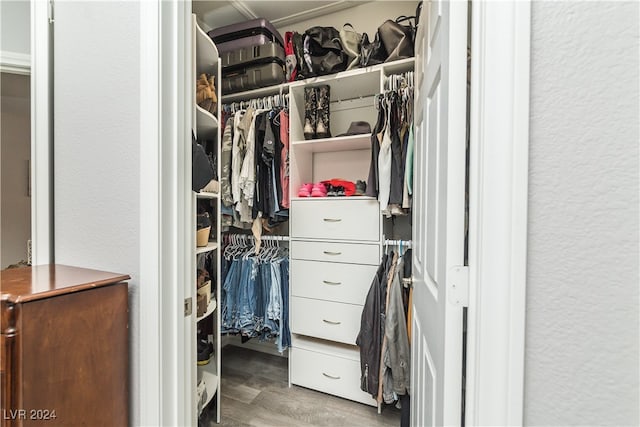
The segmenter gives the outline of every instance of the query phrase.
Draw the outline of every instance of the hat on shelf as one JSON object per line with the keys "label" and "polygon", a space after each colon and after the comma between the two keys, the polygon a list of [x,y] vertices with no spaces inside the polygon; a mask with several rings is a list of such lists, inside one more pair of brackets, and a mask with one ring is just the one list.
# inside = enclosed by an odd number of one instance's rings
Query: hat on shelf
{"label": "hat on shelf", "polygon": [[371,133],[371,128],[369,123],[364,121],[353,121],[350,125],[346,133],[341,134],[337,136],[347,136],[363,134]]}

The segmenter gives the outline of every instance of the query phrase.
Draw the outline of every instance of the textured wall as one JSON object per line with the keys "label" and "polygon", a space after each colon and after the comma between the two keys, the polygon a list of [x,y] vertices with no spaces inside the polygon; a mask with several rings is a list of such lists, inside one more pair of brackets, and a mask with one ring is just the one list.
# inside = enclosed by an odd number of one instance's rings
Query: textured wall
{"label": "textured wall", "polygon": [[27,242],[31,234],[31,200],[29,196],[29,163],[31,151],[30,144],[30,84],[29,76],[2,73],[0,79],[0,87],[2,92],[0,110],[0,146],[1,170],[0,243],[0,269],[23,260],[27,261]]}
{"label": "textured wall", "polygon": [[529,214],[525,398],[525,424],[530,425],[638,425],[639,385],[638,357],[639,321],[638,229],[639,211],[638,162],[639,154],[638,27],[639,3],[603,2],[532,2],[532,45]]}
{"label": "textured wall", "polygon": [[56,3],[55,21],[54,112],[54,193],[55,261],[59,263],[126,273],[132,276],[130,287],[131,388],[132,424],[136,426],[138,417],[138,359],[139,331],[138,318],[140,191],[139,97],[140,49],[139,25],[140,9],[138,2],[122,2],[66,1]]}
{"label": "textured wall", "polygon": [[30,0],[0,0],[0,50],[24,54],[30,54]]}

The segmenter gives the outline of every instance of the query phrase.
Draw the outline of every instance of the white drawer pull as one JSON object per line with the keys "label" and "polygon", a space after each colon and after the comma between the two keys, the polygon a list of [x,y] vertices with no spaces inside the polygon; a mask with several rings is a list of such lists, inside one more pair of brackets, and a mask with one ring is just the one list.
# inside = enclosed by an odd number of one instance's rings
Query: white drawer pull
{"label": "white drawer pull", "polygon": [[333,376],[323,372],[323,375],[328,378],[336,380],[338,380],[342,377],[338,376]]}
{"label": "white drawer pull", "polygon": [[324,218],[323,220],[326,222],[341,222],[342,220],[343,219],[331,218]]}
{"label": "white drawer pull", "polygon": [[324,280],[322,281],[324,284],[331,285],[341,285],[341,282],[334,282]]}
{"label": "white drawer pull", "polygon": [[337,325],[341,324],[341,322],[332,321],[324,319],[323,318],[323,322],[328,323],[326,324]]}
{"label": "white drawer pull", "polygon": [[324,251],[322,252],[326,255],[330,255],[335,256],[341,255],[341,252],[334,252],[328,251]]}

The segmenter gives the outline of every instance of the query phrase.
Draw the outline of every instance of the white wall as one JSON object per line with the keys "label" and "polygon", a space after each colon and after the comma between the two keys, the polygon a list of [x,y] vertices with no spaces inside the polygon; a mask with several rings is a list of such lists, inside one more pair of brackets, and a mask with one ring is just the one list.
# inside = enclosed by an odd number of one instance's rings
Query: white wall
{"label": "white wall", "polygon": [[532,20],[530,166],[525,398],[525,425],[638,425],[639,389],[638,329],[639,275],[639,188],[638,31],[639,6],[637,2],[532,2]]}
{"label": "white wall", "polygon": [[362,33],[367,33],[370,40],[373,40],[378,27],[387,19],[395,19],[401,15],[414,16],[418,1],[388,1],[382,1],[368,2],[348,9],[303,21],[293,24],[287,25],[278,29],[283,36],[286,31],[295,31],[302,33],[307,29],[314,26],[332,26],[340,30],[345,23],[351,23],[357,32]]}
{"label": "white wall", "polygon": [[0,3],[0,51],[6,51],[15,53],[26,54],[30,54],[30,0],[2,0]]}
{"label": "white wall", "polygon": [[27,240],[30,239],[31,211],[29,192],[30,130],[30,81],[28,76],[0,73],[0,87],[2,92],[0,110],[1,177],[0,238],[1,243],[0,252],[0,269],[23,260],[27,261]]}
{"label": "white wall", "polygon": [[126,273],[132,276],[129,287],[130,322],[131,422],[136,425],[139,418],[138,350],[139,338],[138,311],[140,230],[140,173],[139,108],[140,38],[139,34],[140,6],[137,2],[56,1],[54,32],[55,50],[54,81],[54,216],[55,261],[59,263]]}

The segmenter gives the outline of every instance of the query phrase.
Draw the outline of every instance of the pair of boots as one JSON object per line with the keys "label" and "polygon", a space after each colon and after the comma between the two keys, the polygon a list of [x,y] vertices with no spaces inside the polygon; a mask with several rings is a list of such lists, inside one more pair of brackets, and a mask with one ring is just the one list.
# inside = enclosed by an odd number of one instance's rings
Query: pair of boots
{"label": "pair of boots", "polygon": [[327,85],[311,88],[305,88],[305,119],[303,132],[306,140],[317,138],[331,138],[329,112],[330,99],[330,87]]}

